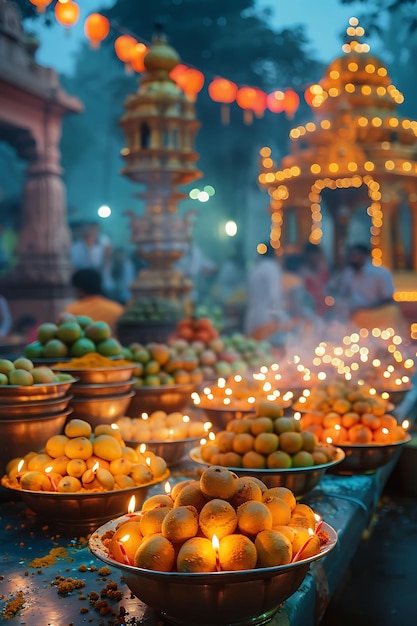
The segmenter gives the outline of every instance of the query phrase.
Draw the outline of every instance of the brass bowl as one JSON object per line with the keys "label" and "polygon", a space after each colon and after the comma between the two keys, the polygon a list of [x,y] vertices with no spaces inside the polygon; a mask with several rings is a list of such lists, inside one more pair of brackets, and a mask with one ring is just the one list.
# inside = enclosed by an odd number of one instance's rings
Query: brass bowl
{"label": "brass bowl", "polygon": [[81,385],[87,384],[108,383],[125,382],[131,379],[135,364],[133,363],[130,365],[122,365],[104,368],[88,368],[79,369],[64,365],[58,367],[54,365],[52,368],[54,372],[66,373],[76,377]]}
{"label": "brass bowl", "polygon": [[[246,410],[232,409],[224,407],[212,408],[208,408],[201,406],[201,408],[204,412],[206,416],[211,422],[213,425],[213,430],[217,431],[226,429],[227,424],[234,419],[241,419],[249,415],[253,415],[255,412],[255,408]],[[200,405],[197,405],[199,409]]]}
{"label": "brass bowl", "polygon": [[201,437],[195,437],[169,441],[158,441],[156,440],[143,442],[139,441],[134,441],[124,440],[127,446],[135,448],[143,443],[146,445],[146,450],[153,453],[158,456],[162,457],[166,462],[168,466],[176,465],[185,455],[189,453],[191,449],[201,438]]}
{"label": "brass bowl", "polygon": [[72,385],[76,382],[76,378],[71,379],[73,380],[37,384],[25,386],[21,385],[0,385],[0,404],[15,404],[23,402],[34,402],[55,399],[65,396]]}
{"label": "brass bowl", "polygon": [[336,468],[332,468],[331,473],[342,474],[352,474],[363,473],[369,471],[373,471],[385,465],[394,458],[402,446],[411,441],[411,437],[407,432],[405,439],[391,444],[337,444],[345,452],[345,457],[341,463]]}
{"label": "brass bowl", "polygon": [[138,417],[144,412],[149,414],[157,410],[163,410],[168,413],[182,410],[191,400],[191,393],[195,391],[196,385],[190,383],[186,384],[134,387],[134,395],[126,414],[131,417]]}
{"label": "brass bowl", "polygon": [[99,396],[90,398],[84,397],[74,397],[71,401],[70,405],[73,411],[72,417],[85,420],[90,423],[93,428],[100,424],[105,424],[114,422],[121,417],[124,416],[134,394],[134,390],[120,395]]}
{"label": "brass bowl", "polygon": [[58,414],[66,409],[73,396],[72,394],[68,394],[63,397],[38,401],[8,404],[0,404],[0,421],[4,419],[8,420],[37,417],[46,417],[50,415]]}
{"label": "brass bowl", "polygon": [[150,487],[167,479],[170,474],[168,470],[162,476],[148,484],[120,490],[93,492],[83,492],[69,493],[33,491],[11,488],[6,478],[2,477],[2,485],[20,496],[27,506],[41,518],[47,521],[49,525],[63,534],[77,536],[91,532],[100,525],[127,512],[130,498],[134,495],[136,499],[136,507],[141,506],[147,495]]}
{"label": "brass bowl", "polygon": [[73,386],[72,391],[75,398],[89,398],[113,395],[122,395],[131,391],[134,383],[134,377],[126,381],[121,381],[113,383],[78,384]]}
{"label": "brass bowl", "polygon": [[[271,469],[238,468],[230,467],[226,468],[240,477],[253,476],[259,479],[269,488],[281,486],[285,487],[291,490],[297,498],[304,496],[318,485],[322,477],[327,470],[340,464],[345,457],[345,453],[341,448],[337,448],[336,457],[328,463],[315,465],[310,467]],[[190,458],[195,462],[206,467],[212,464],[203,460],[198,446],[190,451]]]}
{"label": "brass bowl", "polygon": [[267,624],[278,610],[281,604],[296,591],[304,579],[312,562],[319,560],[328,554],[337,545],[337,532],[325,522],[322,529],[329,534],[329,540],[322,548],[318,555],[288,565],[239,571],[229,571],[202,573],[159,572],[122,564],[110,558],[108,551],[102,539],[127,517],[123,517],[109,522],[94,532],[89,540],[89,549],[99,559],[105,563],[120,570],[125,581],[132,593],[161,616],[164,621],[177,626],[189,626],[194,623],[203,626],[238,626]]}
{"label": "brass bowl", "polygon": [[46,440],[55,435],[62,433],[67,417],[71,412],[71,408],[68,408],[54,415],[42,416],[36,416],[29,418],[25,418],[6,420],[0,420],[0,440],[4,449],[2,455],[2,459],[5,465],[11,459],[23,456],[29,452],[33,451],[38,452],[44,447]]}

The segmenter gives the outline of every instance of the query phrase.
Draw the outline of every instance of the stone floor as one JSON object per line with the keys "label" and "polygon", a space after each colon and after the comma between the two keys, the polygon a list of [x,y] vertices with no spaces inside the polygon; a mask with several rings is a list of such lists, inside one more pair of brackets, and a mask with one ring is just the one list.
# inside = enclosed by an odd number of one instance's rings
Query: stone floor
{"label": "stone floor", "polygon": [[[334,595],[320,626],[411,626],[417,623],[417,493],[409,489],[404,489],[403,475],[397,465],[385,489],[383,496],[342,583]],[[414,484],[417,479],[417,472],[413,478]]]}

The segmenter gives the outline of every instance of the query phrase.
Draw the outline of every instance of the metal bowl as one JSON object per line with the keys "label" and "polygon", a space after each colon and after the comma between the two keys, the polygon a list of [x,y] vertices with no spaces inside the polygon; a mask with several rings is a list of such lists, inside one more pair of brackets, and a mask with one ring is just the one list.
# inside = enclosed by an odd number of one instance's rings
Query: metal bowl
{"label": "metal bowl", "polygon": [[130,365],[122,365],[104,368],[86,368],[78,369],[63,365],[58,367],[56,366],[52,367],[53,371],[70,374],[79,379],[80,384],[114,383],[119,382],[125,382],[131,379],[135,364],[133,363]]}
{"label": "metal bowl", "polygon": [[378,395],[385,395],[382,397],[387,397],[391,406],[393,405],[395,407],[401,403],[407,394],[413,387],[409,386],[401,388],[389,390],[376,390]]}
{"label": "metal bowl", "polygon": [[130,498],[133,494],[136,499],[136,507],[141,506],[146,497],[151,486],[166,480],[170,474],[168,469],[163,476],[150,483],[133,487],[128,489],[97,492],[88,492],[66,493],[33,491],[11,488],[3,476],[2,485],[19,495],[28,507],[62,534],[77,536],[91,532],[100,525],[127,512]]}
{"label": "metal bowl", "polygon": [[131,417],[137,417],[144,412],[149,414],[157,410],[163,410],[168,413],[182,410],[191,400],[191,393],[196,390],[196,385],[192,384],[179,384],[173,385],[147,386],[134,388],[134,395],[126,414]]}
{"label": "metal bowl", "polygon": [[60,398],[66,395],[71,386],[76,382],[76,377],[71,380],[37,384],[25,386],[21,385],[0,385],[0,404],[15,404],[23,402],[33,402],[42,401]]}
{"label": "metal bowl", "polygon": [[0,421],[4,419],[7,420],[37,417],[45,417],[56,414],[65,410],[73,397],[72,393],[62,397],[38,401],[12,404],[0,404]]}
{"label": "metal bowl", "polygon": [[[249,415],[253,415],[255,412],[255,407],[251,410],[244,410],[232,409],[224,407],[214,408],[207,408],[203,406],[201,407],[205,414],[208,419],[212,422],[213,426],[213,430],[224,430],[229,422],[235,419],[241,419]],[[200,404],[196,406],[200,408]]]}
{"label": "metal bowl", "polygon": [[[345,457],[345,453],[341,448],[337,448],[336,457],[328,463],[315,465],[310,467],[273,469],[238,468],[230,467],[227,468],[240,477],[243,476],[253,476],[259,479],[269,488],[280,486],[286,487],[292,491],[297,498],[304,496],[314,488],[315,488],[326,471],[327,470],[336,466],[342,462]],[[198,446],[190,451],[190,458],[195,462],[206,467],[212,464],[203,460]]]}
{"label": "metal bowl", "polygon": [[79,398],[89,398],[113,395],[122,395],[131,391],[134,383],[134,378],[128,379],[130,380],[111,383],[81,384],[75,384],[72,389],[74,397]]}
{"label": "metal bowl", "polygon": [[119,395],[110,395],[87,398],[79,397],[74,397],[71,401],[70,405],[73,411],[72,417],[87,420],[93,428],[99,424],[111,423],[124,416],[134,394],[134,390],[127,393]]}
{"label": "metal bowl", "polygon": [[411,441],[411,436],[406,432],[406,439],[389,444],[338,444],[345,454],[345,458],[336,468],[332,468],[331,473],[342,474],[353,474],[362,473],[375,470],[385,465],[394,458],[402,446]]}
{"label": "metal bowl", "polygon": [[158,572],[122,564],[110,558],[103,539],[126,517],[111,521],[95,531],[89,539],[89,549],[98,559],[111,566],[121,570],[124,580],[134,595],[160,615],[164,621],[177,626],[188,626],[193,623],[202,626],[250,626],[266,624],[278,610],[281,604],[296,591],[304,579],[311,563],[325,557],[337,544],[337,532],[325,522],[322,529],[329,534],[329,540],[318,555],[287,565],[232,572],[232,571],[205,573]]}
{"label": "metal bowl", "polygon": [[0,420],[0,440],[3,446],[2,459],[5,465],[11,459],[23,456],[29,452],[33,451],[37,452],[44,448],[46,440],[55,435],[62,433],[68,415],[72,412],[70,408],[68,408],[54,415],[6,420]]}
{"label": "metal bowl", "polygon": [[158,441],[156,440],[143,442],[139,441],[134,441],[124,440],[127,446],[135,448],[142,444],[146,444],[146,450],[152,452],[156,455],[162,457],[166,462],[168,466],[176,465],[185,455],[189,453],[191,449],[201,438],[201,437],[197,437],[168,441]]}

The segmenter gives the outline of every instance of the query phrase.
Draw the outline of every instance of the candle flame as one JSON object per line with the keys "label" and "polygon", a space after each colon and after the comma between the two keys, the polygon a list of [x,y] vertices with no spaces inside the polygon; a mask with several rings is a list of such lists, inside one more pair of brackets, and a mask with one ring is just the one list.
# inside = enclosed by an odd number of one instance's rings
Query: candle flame
{"label": "candle flame", "polygon": [[209,422],[205,422],[203,426],[205,432],[209,431],[212,427],[212,423],[208,421]]}
{"label": "candle flame", "polygon": [[209,440],[214,441],[216,437],[215,433],[214,432],[210,432],[208,436],[209,438]]}
{"label": "candle flame", "polygon": [[183,415],[182,421],[185,423],[188,423],[190,421],[190,417],[187,415]]}
{"label": "candle flame", "polygon": [[127,534],[122,537],[121,537],[119,541],[125,543],[130,540],[130,534]]}
{"label": "candle flame", "polygon": [[134,495],[132,495],[129,501],[127,510],[129,514],[131,514],[135,511],[136,505],[136,499]]}
{"label": "candle flame", "polygon": [[317,523],[319,523],[321,521],[321,517],[318,513],[314,513],[314,516]]}
{"label": "candle flame", "polygon": [[295,420],[299,421],[301,418],[301,413],[299,412],[295,412],[293,416]]}
{"label": "candle flame", "polygon": [[141,417],[143,420],[147,420],[149,417],[149,415],[145,412],[144,411],[141,415]]}
{"label": "candle flame", "polygon": [[200,441],[200,445],[204,446],[205,445],[207,444],[207,440],[204,438],[203,437]]}
{"label": "candle flame", "polygon": [[169,429],[169,436],[172,440],[174,437],[175,431],[173,429]]}
{"label": "candle flame", "polygon": [[146,452],[146,444],[142,443],[142,445],[141,443],[139,447],[139,451],[142,455],[143,454]]}
{"label": "candle flame", "polygon": [[117,424],[115,423],[111,423],[110,428],[111,426],[111,429],[115,430],[119,430],[119,428]]}
{"label": "candle flame", "polygon": [[[402,428],[406,430],[407,429],[409,428],[410,423],[408,419],[404,419],[406,420],[403,420],[402,424]],[[19,470],[19,467],[18,468]]]}
{"label": "candle flame", "polygon": [[98,470],[100,466],[98,461],[96,461],[92,467],[91,469],[93,473],[97,472],[97,470]]}
{"label": "candle flame", "polygon": [[339,424],[335,424],[334,428],[336,431],[340,431],[341,429],[341,425]]}
{"label": "candle flame", "polygon": [[24,465],[24,459],[21,459],[18,464],[17,466],[17,470],[19,473],[22,469]]}
{"label": "candle flame", "polygon": [[151,458],[149,457],[147,457],[145,461],[146,463],[147,466],[148,464],[148,468],[151,464]]}
{"label": "candle flame", "polygon": [[388,429],[384,427],[382,429],[382,433],[386,435],[389,434],[389,429]]}
{"label": "candle flame", "polygon": [[53,471],[53,467],[52,466],[48,466],[48,467],[44,469],[44,472],[48,474],[49,473]]}
{"label": "candle flame", "polygon": [[166,481],[164,487],[164,488],[166,495],[170,495],[171,491],[171,486],[169,482],[170,481]]}
{"label": "candle flame", "polygon": [[219,540],[215,533],[214,535],[213,533],[212,540],[212,546],[215,551],[218,552],[219,548]]}
{"label": "candle flame", "polygon": [[326,439],[326,443],[331,444],[332,444],[333,441],[331,437],[327,437]]}

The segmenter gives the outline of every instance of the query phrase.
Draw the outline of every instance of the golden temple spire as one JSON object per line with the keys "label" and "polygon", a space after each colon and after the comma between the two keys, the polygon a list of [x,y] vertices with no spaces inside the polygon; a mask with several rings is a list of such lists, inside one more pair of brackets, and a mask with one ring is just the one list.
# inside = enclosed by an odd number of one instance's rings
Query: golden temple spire
{"label": "golden temple spire", "polygon": [[361,26],[359,26],[359,20],[355,17],[351,17],[349,20],[349,24],[346,30],[345,42],[342,47],[342,51],[348,54],[352,52],[359,53],[367,53],[371,50],[369,44],[361,42],[361,38],[365,35],[365,29]]}

